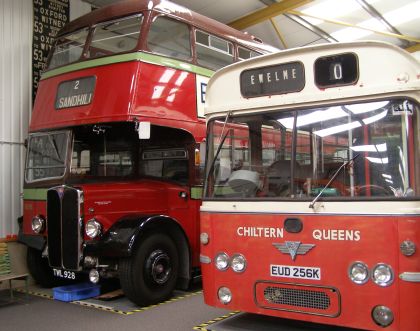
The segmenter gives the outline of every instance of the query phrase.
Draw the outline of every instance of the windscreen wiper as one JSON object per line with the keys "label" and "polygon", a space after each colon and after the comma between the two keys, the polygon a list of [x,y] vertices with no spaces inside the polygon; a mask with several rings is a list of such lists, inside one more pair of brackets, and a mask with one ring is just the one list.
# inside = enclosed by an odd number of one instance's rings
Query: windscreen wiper
{"label": "windscreen wiper", "polygon": [[228,130],[224,135],[224,131],[228,120],[231,115],[231,113],[229,110],[228,113],[226,115],[224,123],[221,134],[219,140],[219,145],[213,158],[212,162],[206,175],[206,180],[208,176],[214,169],[214,166],[218,156],[220,152],[230,130]]}
{"label": "windscreen wiper", "polygon": [[314,205],[319,198],[322,194],[330,185],[335,179],[342,170],[344,168],[354,161],[360,154],[357,154],[347,161],[344,162],[335,172],[329,181],[325,186],[326,187],[322,188],[318,195],[313,199],[309,206],[309,208],[314,208]]}

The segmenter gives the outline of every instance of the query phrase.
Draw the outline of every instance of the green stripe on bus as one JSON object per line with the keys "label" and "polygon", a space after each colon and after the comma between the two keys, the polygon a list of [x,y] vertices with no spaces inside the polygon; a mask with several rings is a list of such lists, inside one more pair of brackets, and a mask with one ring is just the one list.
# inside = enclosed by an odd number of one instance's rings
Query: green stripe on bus
{"label": "green stripe on bus", "polygon": [[197,186],[199,187],[191,187],[190,194],[191,195],[191,199],[202,199],[203,191],[203,187],[201,186]]}
{"label": "green stripe on bus", "polygon": [[141,52],[111,56],[102,58],[90,60],[69,65],[48,71],[42,74],[41,80],[49,78],[66,73],[89,68],[117,63],[133,61],[141,61],[173,68],[190,72],[205,76],[210,77],[214,74],[214,71],[188,63],[165,57]]}
{"label": "green stripe on bus", "polygon": [[24,199],[27,200],[46,200],[47,198],[47,188],[36,188],[34,189],[24,189]]}

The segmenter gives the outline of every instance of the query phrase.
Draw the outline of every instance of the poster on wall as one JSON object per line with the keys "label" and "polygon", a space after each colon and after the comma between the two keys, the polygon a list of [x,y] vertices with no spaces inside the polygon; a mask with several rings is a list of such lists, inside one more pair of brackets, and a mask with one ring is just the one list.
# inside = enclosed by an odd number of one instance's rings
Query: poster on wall
{"label": "poster on wall", "polygon": [[46,63],[49,52],[53,44],[55,37],[60,29],[69,21],[69,0],[33,0],[33,10],[34,14],[33,29],[32,63],[33,79],[33,100],[34,102],[41,75],[46,66]]}

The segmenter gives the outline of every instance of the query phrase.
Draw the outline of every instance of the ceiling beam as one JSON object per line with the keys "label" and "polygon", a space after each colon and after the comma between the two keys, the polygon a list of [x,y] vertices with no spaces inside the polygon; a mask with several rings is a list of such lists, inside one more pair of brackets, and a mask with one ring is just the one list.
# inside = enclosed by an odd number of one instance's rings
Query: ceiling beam
{"label": "ceiling beam", "polygon": [[420,43],[416,43],[418,44],[415,44],[409,47],[405,48],[405,50],[411,53],[413,53],[419,51],[420,51]]}
{"label": "ceiling beam", "polygon": [[314,0],[285,0],[273,4],[267,7],[244,16],[227,24],[232,27],[239,30],[243,30],[249,27],[267,20],[271,19],[271,18],[282,14],[288,11],[295,9],[313,1]]}
{"label": "ceiling beam", "polygon": [[284,37],[279,28],[275,22],[273,18],[270,18],[270,21],[278,36],[285,49],[289,48],[288,47]]}
{"label": "ceiling beam", "polygon": [[[356,0],[363,9],[367,11],[370,15],[379,21],[391,32],[399,35],[403,34],[395,27],[388,22],[373,6],[366,2],[366,0]],[[405,48],[409,46],[410,46],[410,44],[407,40],[402,40],[403,46]]]}
{"label": "ceiling beam", "polygon": [[293,14],[299,16],[304,16],[314,18],[326,22],[339,25],[355,28],[370,31],[377,34],[400,39],[410,41],[417,43],[420,43],[420,39],[410,36],[406,35],[402,35],[389,32],[382,31],[376,30],[353,24],[348,23],[341,21],[328,19],[317,16],[306,14],[305,13],[293,10],[291,10],[287,13]]}
{"label": "ceiling beam", "polygon": [[306,29],[310,31],[322,39],[329,42],[339,42],[329,34],[323,30],[316,26],[312,24],[303,18],[299,16],[291,14],[284,14],[284,16],[300,25]]}

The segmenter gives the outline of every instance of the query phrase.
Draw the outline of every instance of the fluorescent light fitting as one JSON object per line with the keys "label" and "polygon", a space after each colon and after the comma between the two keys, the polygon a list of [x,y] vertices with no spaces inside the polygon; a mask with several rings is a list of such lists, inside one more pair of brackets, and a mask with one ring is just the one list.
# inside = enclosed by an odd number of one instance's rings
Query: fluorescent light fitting
{"label": "fluorescent light fitting", "polygon": [[[308,8],[302,10],[302,13],[306,13],[305,14],[319,17],[321,19],[309,18],[304,18],[312,24],[317,25],[323,23],[322,18],[333,20],[348,15],[353,12],[361,10],[360,6],[356,1],[352,0],[343,0],[339,1],[335,0],[327,0],[319,3],[315,5],[308,6]],[[375,0],[370,2],[373,3],[379,0]]]}
{"label": "fluorescent light fitting", "polygon": [[373,111],[384,107],[390,102],[388,101],[380,101],[378,102],[373,102],[356,104],[346,105],[345,108],[349,110],[353,113],[356,114],[360,114]]}
{"label": "fluorescent light fitting", "polygon": [[317,136],[323,137],[331,135],[342,132],[348,131],[358,127],[362,126],[360,122],[359,121],[355,121],[355,122],[348,123],[324,129],[317,131],[314,132],[314,134],[319,135]]}
{"label": "fluorescent light fitting", "polygon": [[382,158],[366,157],[366,159],[372,163],[381,164],[388,164],[389,162],[389,161],[388,157]]}
{"label": "fluorescent light fitting", "polygon": [[387,151],[387,147],[386,143],[382,143],[384,144],[369,145],[365,145],[353,146],[349,147],[354,151],[359,152],[383,152]]}
{"label": "fluorescent light fitting", "polygon": [[363,119],[363,122],[367,125],[375,122],[378,121],[386,116],[388,112],[387,110],[384,111],[378,114],[368,118]]}
{"label": "fluorescent light fitting", "polygon": [[[349,115],[341,108],[337,106],[338,107],[331,107],[325,110],[319,110],[303,115],[298,115],[296,127],[300,127],[311,124],[326,121],[333,119],[344,117]],[[293,116],[286,118],[277,120],[285,127],[291,129],[293,128],[294,120]]]}

